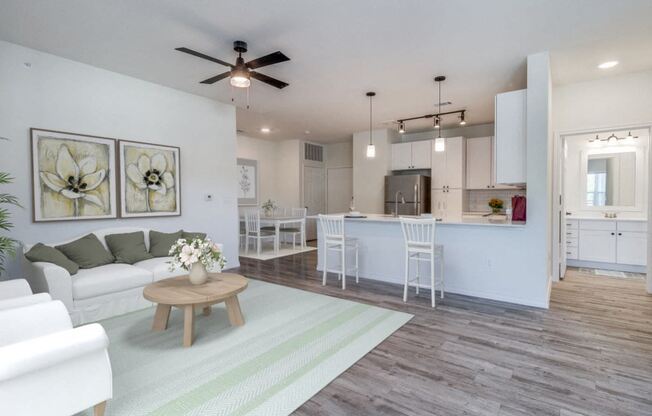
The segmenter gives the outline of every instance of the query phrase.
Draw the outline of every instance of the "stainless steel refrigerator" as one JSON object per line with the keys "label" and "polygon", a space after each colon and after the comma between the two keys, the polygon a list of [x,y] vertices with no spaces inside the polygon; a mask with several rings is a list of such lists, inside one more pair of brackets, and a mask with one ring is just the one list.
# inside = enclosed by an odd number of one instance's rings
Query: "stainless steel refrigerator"
{"label": "stainless steel refrigerator", "polygon": [[395,214],[398,208],[398,215],[418,215],[431,212],[430,189],[431,177],[422,175],[389,175],[385,177],[385,206],[384,210],[385,214]]}

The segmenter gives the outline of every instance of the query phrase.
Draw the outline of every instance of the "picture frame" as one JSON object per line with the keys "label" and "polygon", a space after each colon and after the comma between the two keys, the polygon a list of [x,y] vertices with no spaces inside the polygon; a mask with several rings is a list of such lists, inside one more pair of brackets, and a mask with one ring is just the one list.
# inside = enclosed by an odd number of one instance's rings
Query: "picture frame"
{"label": "picture frame", "polygon": [[32,222],[43,222],[91,220],[117,218],[118,214],[116,166],[116,139],[76,133],[36,128],[30,128],[31,169],[32,181]]}
{"label": "picture frame", "polygon": [[258,168],[258,160],[239,158],[237,160],[237,174],[238,196],[238,206],[258,206],[258,188],[259,183]]}
{"label": "picture frame", "polygon": [[168,216],[181,216],[180,147],[127,140],[118,140],[118,158],[120,209],[120,217],[125,218],[159,217]]}

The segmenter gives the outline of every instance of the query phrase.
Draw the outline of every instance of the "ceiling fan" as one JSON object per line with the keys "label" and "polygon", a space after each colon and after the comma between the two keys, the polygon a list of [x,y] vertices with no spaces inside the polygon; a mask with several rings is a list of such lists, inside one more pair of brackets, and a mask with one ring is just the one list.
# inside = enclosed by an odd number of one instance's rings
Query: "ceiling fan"
{"label": "ceiling fan", "polygon": [[248,88],[251,83],[251,78],[253,78],[277,88],[281,89],[289,85],[289,84],[253,70],[263,67],[291,60],[281,52],[277,51],[272,53],[245,63],[242,54],[247,52],[247,43],[243,41],[235,41],[233,49],[238,53],[235,65],[185,47],[174,48],[176,50],[195,56],[232,68],[228,71],[199,82],[205,84],[212,84],[225,78],[230,77],[230,84],[235,87],[242,88]]}

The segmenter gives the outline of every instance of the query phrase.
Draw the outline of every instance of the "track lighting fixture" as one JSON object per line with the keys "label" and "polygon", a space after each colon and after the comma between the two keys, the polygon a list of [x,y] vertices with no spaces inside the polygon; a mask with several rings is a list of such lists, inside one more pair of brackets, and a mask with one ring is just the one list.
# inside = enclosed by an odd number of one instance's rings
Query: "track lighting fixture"
{"label": "track lighting fixture", "polygon": [[368,146],[367,144],[366,157],[368,158],[375,158],[375,147],[372,140],[373,131],[372,130],[372,98],[377,94],[374,92],[367,92],[365,96],[369,97],[369,138],[370,138]]}
{"label": "track lighting fixture", "polygon": [[[433,127],[439,131],[442,129],[442,116],[455,114],[459,114],[459,125],[463,126],[466,125],[465,116],[465,110],[458,110],[446,112],[441,112],[441,107],[442,103],[441,99],[441,83],[447,78],[444,76],[438,76],[433,79],[437,83],[438,89],[438,112],[435,114],[427,114],[420,116],[400,119],[396,120],[399,125],[399,133],[405,133],[405,122],[412,120],[433,118]],[[450,102],[443,103],[445,105]],[[440,138],[441,134],[438,135]]]}

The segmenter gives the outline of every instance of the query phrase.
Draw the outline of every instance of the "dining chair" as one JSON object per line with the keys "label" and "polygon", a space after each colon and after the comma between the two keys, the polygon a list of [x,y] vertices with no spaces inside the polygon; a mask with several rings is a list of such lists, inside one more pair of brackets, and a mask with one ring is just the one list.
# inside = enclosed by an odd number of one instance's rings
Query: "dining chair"
{"label": "dining chair", "polygon": [[261,229],[260,224],[260,211],[256,208],[245,211],[245,254],[248,254],[249,250],[249,243],[251,239],[256,240],[257,254],[261,255],[261,245],[264,240],[274,240],[274,247],[276,247],[278,242],[277,239],[278,237],[275,232]]}
{"label": "dining chair", "polygon": [[[403,301],[407,303],[408,289],[410,282],[416,282],[416,293],[419,293],[420,266],[422,262],[428,262],[430,266],[431,298],[431,306],[435,308],[436,289],[436,285],[440,284],[440,290],[441,298],[444,298],[444,246],[435,243],[435,219],[418,219],[399,217],[405,244],[405,271],[404,280]],[[414,279],[409,279],[410,261],[416,261],[416,275]],[[439,279],[436,280],[435,271],[435,262],[438,260],[440,268]]]}
{"label": "dining chair", "polygon": [[[342,289],[346,290],[346,275],[347,271],[355,271],[356,283],[360,282],[358,272],[359,258],[358,241],[357,239],[345,236],[344,227],[344,215],[327,215],[319,214],[318,218],[322,229],[324,247],[323,284],[325,287],[328,272],[337,273],[338,279],[342,280]],[[328,256],[331,251],[337,253],[340,257],[340,261],[339,268],[328,269]],[[347,251],[353,252],[355,261],[353,267],[349,269],[346,268]]]}
{"label": "dining chair", "polygon": [[[285,226],[280,229],[280,233],[285,236],[292,236],[292,246],[294,250],[296,247],[296,238],[298,234],[301,243],[301,247],[304,247],[305,243],[305,239],[302,230],[303,227],[300,224],[299,227],[295,226]],[[304,208],[293,208],[289,211],[289,215],[292,217],[302,218],[304,222],[307,214],[307,208],[303,207]]]}

